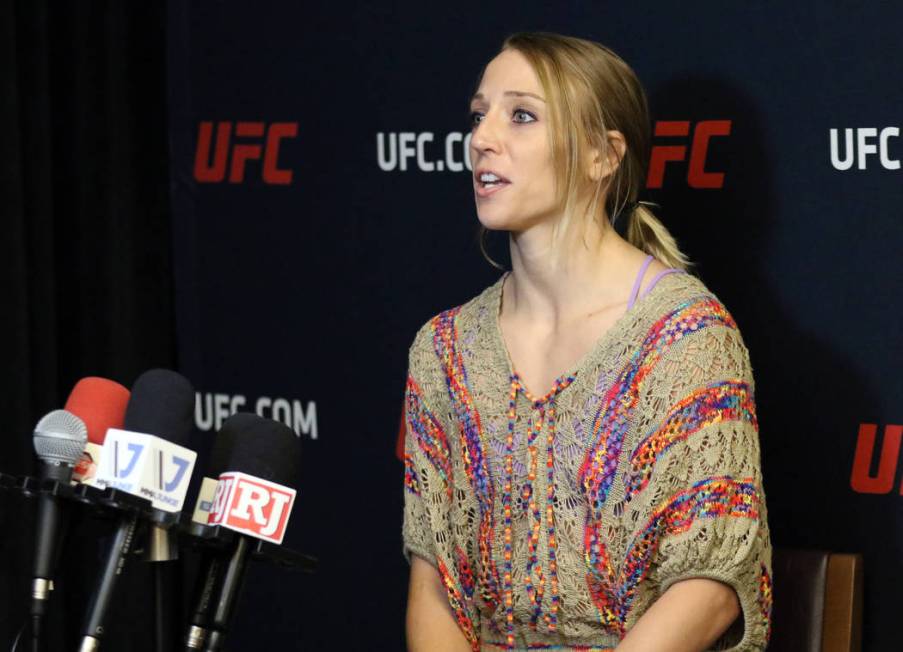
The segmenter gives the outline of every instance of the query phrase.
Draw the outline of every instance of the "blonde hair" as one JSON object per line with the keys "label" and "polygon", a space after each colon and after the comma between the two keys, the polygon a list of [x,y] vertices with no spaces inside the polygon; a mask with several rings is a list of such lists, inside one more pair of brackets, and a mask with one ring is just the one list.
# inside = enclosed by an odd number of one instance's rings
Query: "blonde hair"
{"label": "blonde hair", "polygon": [[[598,206],[600,197],[605,196],[605,212],[612,226],[625,213],[628,220],[626,234],[628,242],[671,267],[688,270],[692,265],[662,222],[652,213],[647,202],[638,202],[638,195],[645,182],[651,143],[651,122],[645,93],[634,71],[612,50],[596,42],[558,34],[538,32],[520,32],[506,38],[500,50],[514,49],[526,58],[538,76],[549,108],[549,128],[556,188],[562,219],[552,227],[555,241],[583,216],[576,213],[590,190],[592,195],[589,214],[595,219],[603,218]],[[614,151],[620,163],[614,173],[588,187],[588,172],[584,167],[592,149],[598,149],[604,158],[611,156],[608,130],[621,131],[627,144],[623,156]],[[496,267],[501,267],[487,255],[485,245],[486,229],[481,224],[479,242],[484,257]]]}

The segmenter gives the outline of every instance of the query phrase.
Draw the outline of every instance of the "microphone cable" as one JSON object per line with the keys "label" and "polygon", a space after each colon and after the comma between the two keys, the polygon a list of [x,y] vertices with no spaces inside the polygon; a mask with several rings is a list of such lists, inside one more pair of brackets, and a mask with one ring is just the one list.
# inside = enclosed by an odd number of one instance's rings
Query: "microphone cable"
{"label": "microphone cable", "polygon": [[[29,620],[26,618],[19,630],[17,635],[13,642],[10,652],[16,652],[18,648],[19,643],[23,634],[27,628]],[[37,644],[36,639],[32,639],[35,640],[35,647],[34,645],[35,652],[37,652]]]}

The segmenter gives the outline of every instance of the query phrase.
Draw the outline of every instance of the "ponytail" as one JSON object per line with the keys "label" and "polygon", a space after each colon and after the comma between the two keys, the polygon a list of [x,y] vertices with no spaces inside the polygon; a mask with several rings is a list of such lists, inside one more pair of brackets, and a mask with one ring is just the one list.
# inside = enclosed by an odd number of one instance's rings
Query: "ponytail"
{"label": "ponytail", "polygon": [[668,266],[686,271],[692,266],[689,259],[679,248],[677,242],[664,225],[652,212],[645,203],[641,202],[636,204],[632,211],[628,214],[627,239],[632,245],[650,254]]}

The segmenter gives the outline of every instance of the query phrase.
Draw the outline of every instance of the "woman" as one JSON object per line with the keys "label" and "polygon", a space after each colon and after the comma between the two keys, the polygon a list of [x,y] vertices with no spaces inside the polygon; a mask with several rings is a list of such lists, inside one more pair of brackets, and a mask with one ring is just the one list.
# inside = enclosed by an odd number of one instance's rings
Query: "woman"
{"label": "woman", "polygon": [[[647,651],[762,650],[769,636],[771,601],[770,556],[750,361],[736,324],[719,300],[693,274],[671,235],[636,197],[645,178],[650,124],[644,93],[632,70],[611,51],[593,42],[552,34],[528,33],[512,35],[485,69],[472,102],[471,156],[477,213],[484,229],[509,231],[512,269],[478,296],[431,319],[420,329],[410,350],[406,405],[404,550],[411,562],[407,626],[409,649],[416,651],[529,649]],[[616,220],[628,220],[626,241],[612,228]]]}

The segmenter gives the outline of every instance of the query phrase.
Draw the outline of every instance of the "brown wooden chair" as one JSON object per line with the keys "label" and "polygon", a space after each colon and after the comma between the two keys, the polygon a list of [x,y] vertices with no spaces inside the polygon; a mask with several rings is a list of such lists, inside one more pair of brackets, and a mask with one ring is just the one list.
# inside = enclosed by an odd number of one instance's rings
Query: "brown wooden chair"
{"label": "brown wooden chair", "polygon": [[776,548],[772,560],[774,595],[771,642],[768,647],[768,652],[861,652],[862,611],[863,605],[863,561],[861,555],[832,553],[824,551]]}

